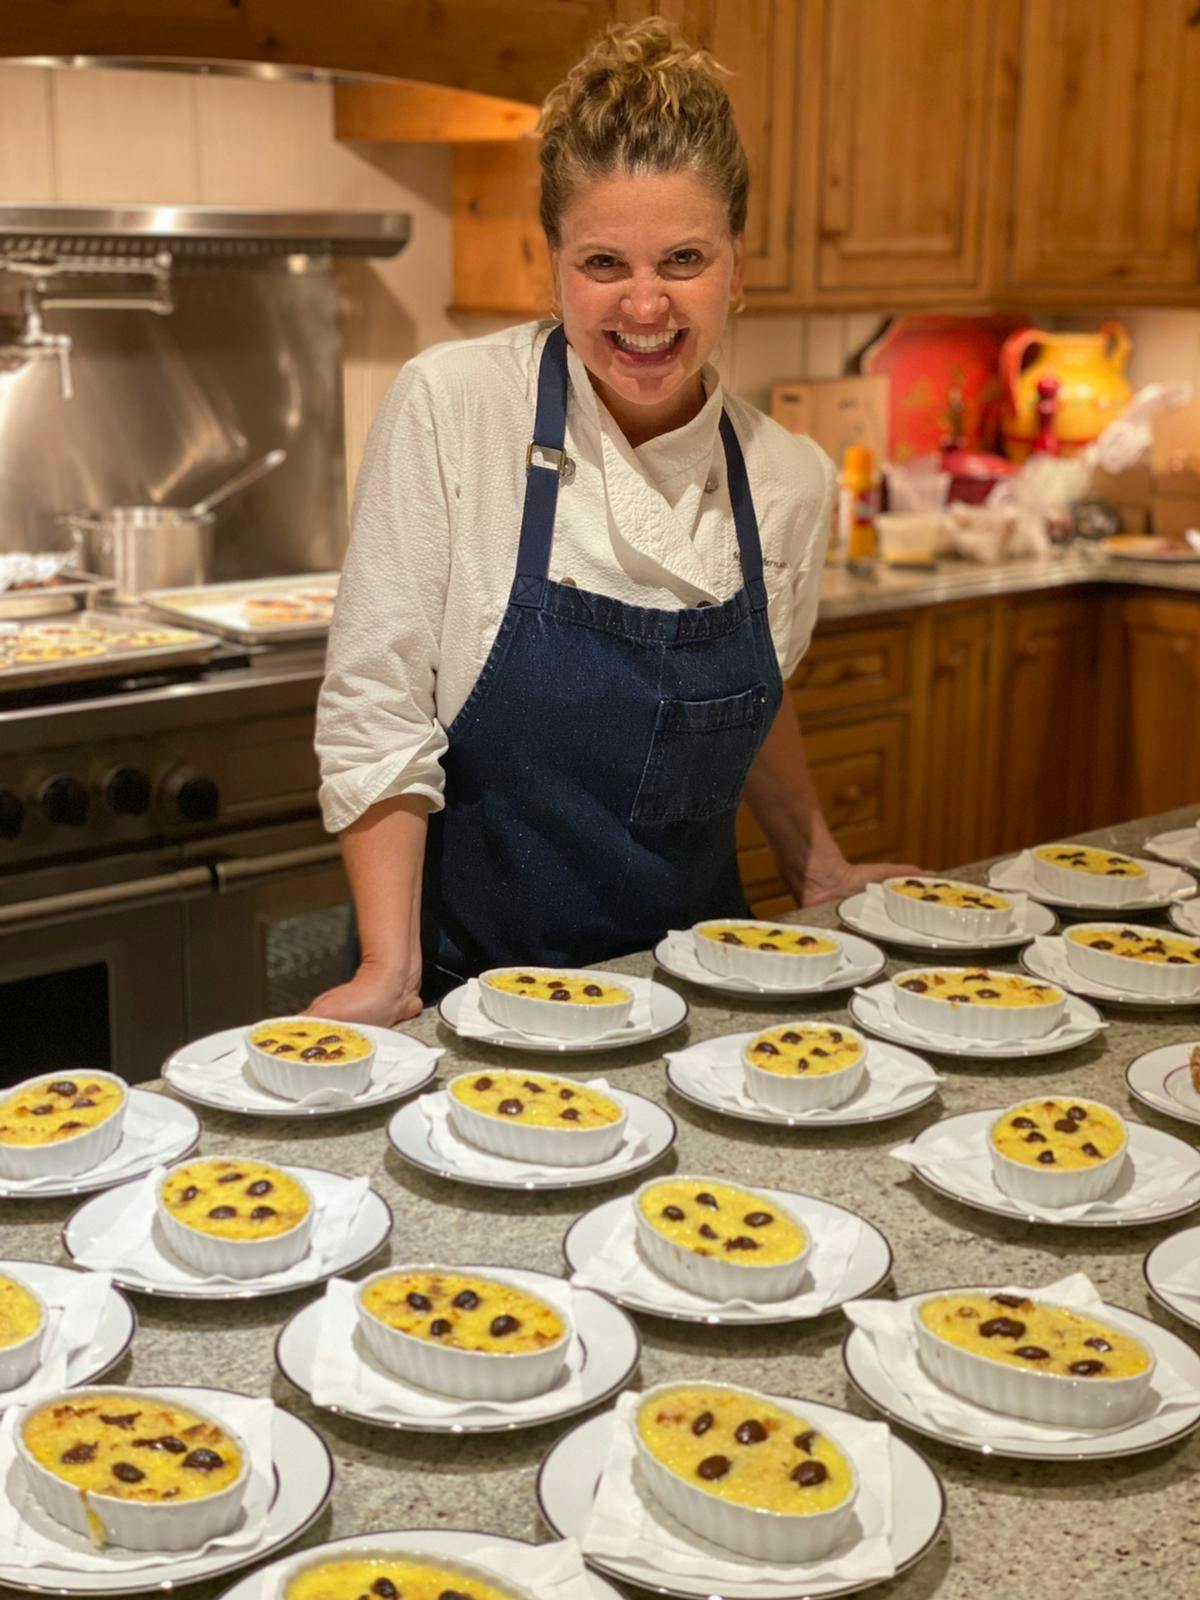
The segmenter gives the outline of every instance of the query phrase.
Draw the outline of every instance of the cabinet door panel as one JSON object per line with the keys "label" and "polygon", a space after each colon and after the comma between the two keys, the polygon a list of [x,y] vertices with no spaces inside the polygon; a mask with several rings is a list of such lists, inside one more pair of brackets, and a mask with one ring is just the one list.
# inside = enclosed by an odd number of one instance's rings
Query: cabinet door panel
{"label": "cabinet door panel", "polygon": [[1146,815],[1194,802],[1200,794],[1200,756],[1197,752],[1196,731],[1200,723],[1200,602],[1133,597],[1122,602],[1117,652],[1121,665],[1119,724],[1128,731],[1118,755],[1123,767],[1120,807],[1123,816]]}
{"label": "cabinet door panel", "polygon": [[884,855],[895,848],[902,834],[903,806],[905,717],[899,715],[850,726],[805,732],[805,743],[810,768],[826,820],[847,858],[855,860]]}
{"label": "cabinet door panel", "polygon": [[909,631],[906,627],[893,626],[817,634],[791,681],[791,691],[802,720],[812,715],[840,711],[899,698],[907,691]]}
{"label": "cabinet door panel", "polygon": [[978,859],[987,849],[986,822],[988,757],[997,734],[988,701],[992,608],[980,607],[969,611],[935,616],[932,623],[932,660],[926,710],[926,746],[921,768],[924,777],[921,860],[937,871]]}

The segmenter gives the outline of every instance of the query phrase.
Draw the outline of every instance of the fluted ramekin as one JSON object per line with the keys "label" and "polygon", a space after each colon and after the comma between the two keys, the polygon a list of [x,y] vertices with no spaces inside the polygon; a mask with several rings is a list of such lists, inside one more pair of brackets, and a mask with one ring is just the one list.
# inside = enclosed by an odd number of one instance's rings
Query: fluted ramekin
{"label": "fluted ramekin", "polygon": [[998,1127],[1028,1102],[1023,1101],[1000,1112],[989,1126],[987,1140],[994,1178],[1001,1191],[1015,1199],[1046,1207],[1064,1207],[1088,1203],[1102,1197],[1118,1180],[1125,1162],[1128,1140],[1125,1122],[1112,1108],[1098,1102],[1080,1100],[1080,1105],[1097,1107],[1114,1117],[1122,1129],[1122,1144],[1109,1156],[1086,1168],[1065,1170],[1050,1166],[1030,1165],[1013,1160],[997,1147],[993,1135]]}
{"label": "fluted ramekin", "polygon": [[195,1157],[177,1163],[165,1172],[156,1189],[156,1215],[158,1225],[171,1251],[188,1266],[203,1274],[242,1279],[258,1278],[287,1269],[303,1258],[309,1248],[316,1215],[315,1201],[307,1185],[294,1170],[282,1169],[303,1191],[308,1200],[308,1211],[288,1232],[259,1239],[237,1240],[218,1237],[189,1226],[174,1215],[163,1200],[163,1189],[181,1167],[194,1164]]}
{"label": "fluted ramekin", "polygon": [[[994,937],[1008,932],[1014,921],[1014,910],[1005,895],[1006,909],[986,910],[952,906],[915,899],[896,891],[892,886],[913,881],[910,877],[895,877],[884,881],[885,907],[891,920],[922,935],[937,939],[956,940],[968,945],[973,941]],[[997,895],[998,891],[982,890],[976,885],[945,878],[924,877],[919,880],[927,884],[937,884],[978,894],[983,893]]]}
{"label": "fluted ramekin", "polygon": [[[110,1072],[89,1070],[86,1074],[70,1074],[72,1081],[86,1079],[117,1084],[122,1091],[122,1099],[114,1111],[103,1121],[59,1143],[36,1146],[19,1146],[0,1143],[0,1178],[19,1181],[50,1177],[69,1177],[91,1170],[110,1157],[120,1142],[128,1101],[128,1086],[123,1079]],[[17,1094],[29,1085],[54,1080],[51,1073],[41,1073],[3,1090],[0,1099]]]}
{"label": "fluted ramekin", "polygon": [[1160,999],[1200,998],[1200,965],[1176,965],[1144,961],[1112,951],[1103,951],[1079,942],[1077,935],[1096,933],[1112,934],[1118,941],[1122,928],[1133,927],[1146,939],[1183,937],[1176,931],[1129,923],[1092,922],[1073,925],[1063,933],[1063,943],[1069,964],[1084,977],[1116,989],[1129,990]]}
{"label": "fluted ramekin", "polygon": [[[284,1099],[297,1101],[321,1089],[336,1088],[352,1096],[362,1093],[369,1085],[376,1055],[375,1046],[367,1039],[370,1049],[368,1056],[349,1062],[307,1062],[300,1059],[273,1055],[255,1044],[252,1035],[267,1027],[300,1020],[311,1022],[325,1019],[279,1017],[265,1020],[246,1030],[243,1039],[251,1074],[263,1089]],[[329,1021],[329,1027],[351,1026]]]}
{"label": "fluted ramekin", "polygon": [[[822,1558],[838,1547],[848,1533],[858,1492],[858,1473],[851,1454],[827,1427],[820,1430],[839,1449],[851,1468],[851,1490],[840,1504],[824,1511],[787,1513],[735,1504],[695,1486],[660,1462],[643,1441],[635,1416],[632,1424],[639,1465],[650,1490],[670,1514],[693,1533],[744,1556],[760,1561],[801,1563]],[[808,1415],[785,1399],[764,1395],[750,1389],[705,1380],[704,1388],[725,1390],[789,1410],[800,1424],[812,1425]],[[645,1392],[638,1410],[685,1386],[676,1381],[659,1384]]]}
{"label": "fluted ramekin", "polygon": [[[641,1203],[643,1195],[663,1181],[660,1177],[641,1185],[632,1196],[637,1244],[645,1260],[668,1281],[693,1294],[719,1303],[741,1298],[755,1303],[780,1301],[797,1293],[808,1274],[808,1260],[813,1243],[810,1229],[786,1206],[752,1189],[743,1191],[774,1212],[782,1213],[800,1229],[806,1241],[802,1250],[787,1261],[761,1265],[702,1255],[666,1237],[646,1218]],[[671,1175],[671,1182],[698,1183],[725,1182],[708,1176],[683,1173]]]}
{"label": "fluted ramekin", "polygon": [[983,970],[982,968],[935,968],[903,971],[891,980],[898,1012],[903,1020],[920,1029],[961,1038],[995,1042],[1043,1037],[1059,1024],[1067,1008],[1067,996],[1057,985],[1044,984],[1058,998],[1039,1005],[1006,1007],[956,1003],[905,988],[903,984],[914,979],[928,979],[936,973],[961,973]]}
{"label": "fluted ramekin", "polygon": [[[480,974],[478,982],[481,1008],[491,1021],[529,1035],[552,1038],[567,1042],[592,1040],[626,1025],[634,1003],[629,977],[604,970],[537,966],[493,968]],[[522,972],[537,976],[552,975],[576,978],[622,988],[628,999],[593,1005],[548,1000],[496,989],[487,979]]]}
{"label": "fluted ramekin", "polygon": [[49,1404],[77,1404],[94,1396],[120,1402],[139,1401],[151,1406],[176,1403],[152,1391],[118,1387],[68,1389],[57,1395],[44,1396],[22,1408],[14,1434],[16,1450],[32,1491],[47,1514],[88,1540],[95,1538],[93,1516],[102,1531],[102,1543],[133,1549],[168,1552],[192,1550],[231,1531],[240,1516],[250,1474],[250,1459],[245,1441],[218,1417],[187,1400],[185,1407],[203,1419],[220,1427],[238,1449],[242,1467],[237,1478],[224,1489],[202,1499],[150,1502],[137,1502],[91,1492],[85,1493],[40,1465],[23,1440],[26,1418]]}
{"label": "fluted ramekin", "polygon": [[[626,1110],[611,1092],[608,1096],[622,1113],[616,1122],[595,1127],[574,1129],[537,1126],[488,1114],[462,1102],[453,1092],[456,1083],[472,1082],[480,1076],[479,1072],[458,1074],[447,1086],[448,1116],[454,1131],[466,1141],[486,1151],[512,1160],[532,1163],[576,1167],[599,1163],[615,1155],[624,1140],[628,1119]],[[547,1082],[554,1081],[537,1074],[528,1074],[532,1078]]]}
{"label": "fluted ramekin", "polygon": [[859,1045],[861,1053],[857,1060],[839,1071],[814,1075],[775,1073],[761,1067],[752,1058],[753,1045],[766,1034],[777,1032],[780,1025],[764,1030],[746,1045],[741,1055],[746,1092],[760,1104],[787,1112],[801,1112],[820,1107],[825,1108],[842,1104],[855,1094],[865,1075],[867,1041],[855,1030],[839,1022],[838,1031]]}
{"label": "fluted ramekin", "polygon": [[[1137,865],[1143,869],[1141,874],[1127,877],[1110,877],[1060,866],[1043,859],[1035,848],[1032,853],[1034,877],[1039,885],[1053,895],[1065,901],[1100,907],[1118,907],[1149,896],[1149,885],[1145,862],[1138,861]],[[1072,848],[1070,842],[1037,848]]]}
{"label": "fluted ramekin", "polygon": [[18,1343],[0,1348],[0,1394],[10,1391],[25,1383],[36,1371],[40,1362],[48,1330],[48,1311],[41,1294],[25,1279],[7,1270],[3,1275],[24,1289],[36,1303],[39,1314],[39,1322],[33,1333]]}
{"label": "fluted ramekin", "polygon": [[557,1342],[540,1350],[523,1352],[495,1352],[464,1350],[406,1333],[375,1316],[362,1302],[366,1290],[378,1280],[411,1273],[450,1272],[516,1288],[538,1299],[536,1292],[494,1270],[427,1262],[392,1265],[363,1279],[356,1288],[355,1302],[359,1328],[371,1354],[388,1370],[404,1381],[436,1393],[466,1399],[505,1402],[521,1400],[544,1392],[555,1384],[565,1363],[574,1328],[568,1315],[553,1307],[564,1323],[564,1333]]}
{"label": "fluted ramekin", "polygon": [[717,918],[696,924],[692,930],[696,956],[701,965],[720,976],[741,978],[762,986],[792,990],[818,987],[834,974],[844,958],[844,950],[836,933],[826,928],[806,927],[802,930],[836,945],[835,951],[804,955],[725,944],[706,936],[704,930],[711,927],[769,929],[780,925],[753,919]]}
{"label": "fluted ramekin", "polygon": [[290,1600],[291,1586],[303,1575],[328,1563],[377,1560],[398,1565],[425,1562],[439,1571],[446,1571],[466,1584],[489,1588],[508,1600],[535,1600],[529,1591],[494,1571],[449,1555],[408,1548],[384,1547],[372,1542],[367,1534],[361,1543],[338,1543],[305,1551],[282,1568],[269,1592],[269,1600]]}
{"label": "fluted ramekin", "polygon": [[[963,1398],[992,1411],[1060,1427],[1098,1428],[1120,1426],[1135,1416],[1144,1405],[1156,1362],[1153,1351],[1144,1345],[1149,1363],[1145,1371],[1129,1378],[1110,1379],[1077,1377],[1011,1366],[951,1344],[927,1329],[919,1314],[922,1305],[952,1292],[988,1294],[999,1292],[995,1287],[955,1291],[939,1290],[913,1302],[912,1315],[920,1363],[933,1380]],[[1038,1302],[1060,1310],[1052,1302]]]}

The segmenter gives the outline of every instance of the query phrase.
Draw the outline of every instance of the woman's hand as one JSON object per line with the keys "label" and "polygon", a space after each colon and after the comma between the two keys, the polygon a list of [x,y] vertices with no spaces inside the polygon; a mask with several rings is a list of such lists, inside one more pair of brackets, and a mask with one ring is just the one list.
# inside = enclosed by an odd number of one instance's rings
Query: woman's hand
{"label": "woman's hand", "polygon": [[869,883],[882,881],[887,878],[925,875],[924,869],[912,864],[876,863],[853,864],[842,859],[830,863],[819,873],[809,873],[804,882],[802,905],[810,906],[845,898],[860,891]]}
{"label": "woman's hand", "polygon": [[365,960],[350,981],[326,991],[313,1000],[305,1014],[330,1020],[388,1027],[417,1015],[423,1007],[419,991],[421,970],[396,974],[386,972]]}

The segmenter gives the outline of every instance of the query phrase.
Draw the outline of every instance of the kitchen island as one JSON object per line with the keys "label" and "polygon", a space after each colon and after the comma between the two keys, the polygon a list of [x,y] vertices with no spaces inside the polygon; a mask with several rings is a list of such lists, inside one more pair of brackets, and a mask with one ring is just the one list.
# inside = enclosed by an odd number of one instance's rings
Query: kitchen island
{"label": "kitchen island", "polygon": [[[679,985],[693,1007],[687,1027],[668,1040],[630,1052],[554,1062],[554,1069],[605,1076],[671,1109],[679,1128],[671,1166],[753,1185],[789,1187],[851,1207],[884,1231],[894,1252],[892,1286],[897,1295],[947,1285],[1007,1281],[1041,1284],[1083,1270],[1109,1301],[1149,1316],[1195,1342],[1198,1336],[1150,1301],[1140,1266],[1148,1248],[1192,1219],[1148,1227],[1078,1230],[1011,1223],[940,1198],[887,1153],[944,1115],[1004,1105],[1046,1089],[1091,1097],[1187,1139],[1197,1130],[1132,1104],[1122,1078],[1126,1064],[1143,1051],[1200,1037],[1200,1014],[1110,1011],[1103,1039],[1041,1062],[990,1065],[945,1059],[941,1100],[894,1122],[858,1128],[778,1129],[716,1116],[677,1098],[665,1085],[662,1050],[784,1019],[786,1013]],[[1195,1512],[1200,1432],[1179,1443],[1125,1460],[1052,1466],[983,1457],[913,1437],[944,1483],[949,1504],[942,1534],[917,1567],[873,1592],[897,1600],[977,1600],[981,1594],[1084,1595],[1090,1600],[1181,1600],[1200,1592],[1200,1533]],[[332,1503],[301,1543],[390,1528],[457,1527],[538,1541],[547,1537],[533,1494],[538,1462],[573,1421],[509,1435],[433,1437],[354,1425],[312,1407],[277,1372],[272,1355],[278,1329],[313,1295],[299,1293],[246,1303],[187,1304],[136,1297],[141,1325],[131,1352],[105,1381],[146,1385],[205,1382],[267,1395],[316,1424],[334,1453],[337,1474]],[[579,1213],[634,1186],[637,1180],[559,1195],[468,1188],[435,1179],[403,1163],[386,1144],[384,1110],[304,1125],[204,1113],[201,1152],[313,1165],[366,1176],[393,1208],[396,1222],[389,1248],[368,1266],[438,1255],[451,1262],[526,1266],[562,1273],[561,1236]],[[871,1416],[848,1381],[840,1354],[848,1323],[836,1313],[808,1323],[743,1331],[638,1318],[644,1347],[636,1384],[643,1388],[665,1379],[713,1378],[815,1399]],[[59,1234],[73,1206],[65,1200],[5,1204],[0,1246],[3,1257],[64,1262]],[[509,1066],[520,1057],[458,1040],[428,1010],[406,1030],[445,1049],[439,1077],[478,1066]],[[1199,807],[1097,833],[1095,842],[1129,851],[1155,832],[1194,821]],[[210,1600],[237,1579],[189,1587],[196,1600]],[[837,911],[829,906],[806,913],[804,922],[833,927]],[[645,954],[612,965],[649,975],[653,961]],[[807,1010],[813,1020],[846,1018],[839,1005]],[[982,881],[978,866],[960,875]]]}

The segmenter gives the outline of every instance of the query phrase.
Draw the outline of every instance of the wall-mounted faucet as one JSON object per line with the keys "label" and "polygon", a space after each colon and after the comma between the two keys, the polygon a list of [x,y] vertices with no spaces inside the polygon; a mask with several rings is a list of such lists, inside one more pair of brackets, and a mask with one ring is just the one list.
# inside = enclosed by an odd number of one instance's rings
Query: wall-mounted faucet
{"label": "wall-mounted faucet", "polygon": [[9,362],[19,365],[41,358],[57,359],[59,365],[61,394],[64,401],[73,399],[74,391],[70,362],[72,343],[70,335],[47,333],[43,320],[41,303],[36,289],[31,285],[24,285],[21,292],[22,319],[17,335],[6,344],[0,346],[0,361],[7,357]]}

